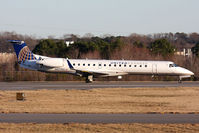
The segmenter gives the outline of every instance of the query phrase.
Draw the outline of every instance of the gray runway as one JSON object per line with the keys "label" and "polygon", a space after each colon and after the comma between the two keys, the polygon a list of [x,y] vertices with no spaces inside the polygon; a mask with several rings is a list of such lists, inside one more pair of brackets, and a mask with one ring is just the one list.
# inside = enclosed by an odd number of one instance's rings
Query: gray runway
{"label": "gray runway", "polygon": [[32,82],[27,81],[23,82],[0,82],[0,90],[19,90],[23,89],[27,90],[44,89],[83,89],[102,88],[130,88],[149,87],[181,87],[179,86],[186,87],[199,87],[199,82],[185,82],[179,83],[176,81],[172,82],[162,81],[155,81],[147,82],[143,81],[133,82],[132,81],[128,82],[124,81],[110,82],[95,82],[87,84],[88,83],[80,82]]}
{"label": "gray runway", "polygon": [[[77,123],[132,123],[157,123],[161,124],[170,123],[199,123],[199,114],[44,114],[16,113],[12,113],[8,114],[0,113],[0,122],[17,123]],[[199,87],[199,82],[184,82],[180,84],[176,82],[149,82],[122,82],[118,81],[116,82],[96,82],[89,84],[82,82],[0,82],[0,90],[22,90],[51,89],[82,89],[103,88],[128,88],[151,87]]]}
{"label": "gray runway", "polygon": [[165,124],[169,124],[167,123],[174,124],[184,124],[188,123],[193,124],[199,123],[199,115],[197,114],[27,114],[23,113],[21,114],[15,113],[13,114],[0,114],[0,122],[9,123],[94,123],[92,124],[99,123],[148,123]]}

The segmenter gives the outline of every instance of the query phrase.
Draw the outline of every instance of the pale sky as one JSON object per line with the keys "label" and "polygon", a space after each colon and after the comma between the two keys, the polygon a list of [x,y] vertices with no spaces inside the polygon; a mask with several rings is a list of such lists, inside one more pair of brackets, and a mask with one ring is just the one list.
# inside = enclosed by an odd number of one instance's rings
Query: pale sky
{"label": "pale sky", "polygon": [[186,33],[199,32],[199,0],[0,0],[0,32],[9,31],[14,31],[21,34],[33,35],[37,37],[46,37],[52,35],[59,38],[65,34],[77,34],[82,36],[87,33],[91,33],[98,36],[101,36],[105,34],[118,35],[129,35],[132,33],[143,34],[147,34],[171,32],[184,32]]}

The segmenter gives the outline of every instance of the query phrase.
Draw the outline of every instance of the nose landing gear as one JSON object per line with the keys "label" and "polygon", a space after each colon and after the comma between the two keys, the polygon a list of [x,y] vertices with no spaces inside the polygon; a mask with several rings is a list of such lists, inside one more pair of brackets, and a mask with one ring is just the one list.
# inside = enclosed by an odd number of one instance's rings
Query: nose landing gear
{"label": "nose landing gear", "polygon": [[178,83],[182,83],[182,79],[185,78],[190,78],[192,76],[189,75],[185,75],[187,76],[179,76],[179,78]]}
{"label": "nose landing gear", "polygon": [[182,80],[183,76],[179,76],[178,83],[182,83]]}

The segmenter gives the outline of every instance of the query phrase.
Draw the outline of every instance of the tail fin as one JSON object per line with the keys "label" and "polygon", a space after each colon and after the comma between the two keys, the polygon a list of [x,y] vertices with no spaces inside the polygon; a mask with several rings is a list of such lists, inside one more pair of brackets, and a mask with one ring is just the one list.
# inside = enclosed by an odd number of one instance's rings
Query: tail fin
{"label": "tail fin", "polygon": [[36,58],[32,52],[30,50],[24,41],[16,40],[9,40],[9,42],[13,44],[14,49],[18,59],[18,61],[33,60],[37,59]]}

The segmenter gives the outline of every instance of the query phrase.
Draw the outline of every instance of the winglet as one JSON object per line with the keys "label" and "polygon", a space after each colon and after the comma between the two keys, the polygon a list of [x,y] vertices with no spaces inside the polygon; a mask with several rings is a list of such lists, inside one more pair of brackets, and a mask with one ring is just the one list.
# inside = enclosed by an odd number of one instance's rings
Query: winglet
{"label": "winglet", "polygon": [[67,58],[67,62],[70,69],[74,69],[74,68],[68,59]]}

